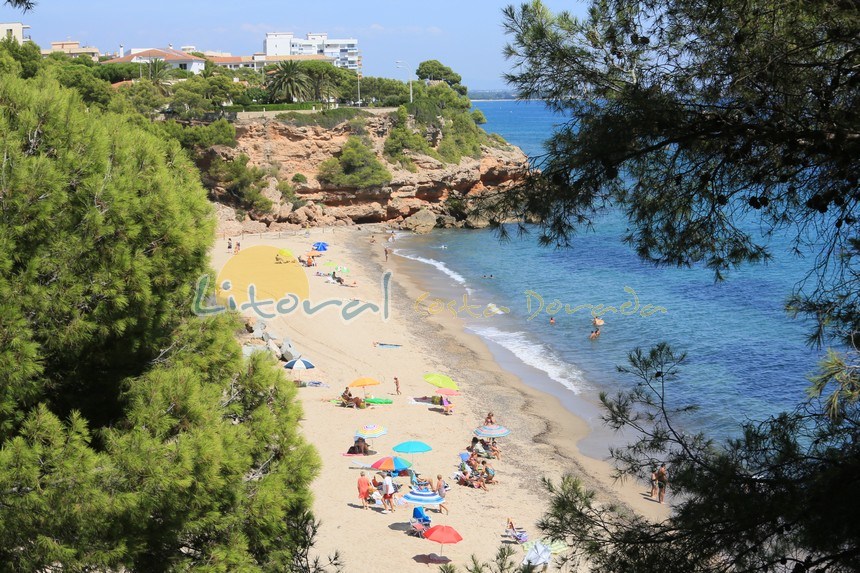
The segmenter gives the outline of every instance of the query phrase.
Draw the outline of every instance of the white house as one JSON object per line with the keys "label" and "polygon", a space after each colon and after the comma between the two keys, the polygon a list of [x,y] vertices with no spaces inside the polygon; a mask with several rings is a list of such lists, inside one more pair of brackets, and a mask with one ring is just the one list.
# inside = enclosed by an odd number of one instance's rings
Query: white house
{"label": "white house", "polygon": [[140,49],[132,49],[128,55],[108,60],[102,63],[129,63],[148,64],[155,60],[162,60],[171,68],[186,70],[196,74],[203,72],[205,64],[205,59],[193,55],[170,47],[165,49],[152,48]]}
{"label": "white house", "polygon": [[23,44],[24,41],[29,41],[30,37],[25,35],[23,31],[32,28],[28,25],[25,25],[21,23],[0,23],[0,39],[11,38],[15,39],[18,44]]}

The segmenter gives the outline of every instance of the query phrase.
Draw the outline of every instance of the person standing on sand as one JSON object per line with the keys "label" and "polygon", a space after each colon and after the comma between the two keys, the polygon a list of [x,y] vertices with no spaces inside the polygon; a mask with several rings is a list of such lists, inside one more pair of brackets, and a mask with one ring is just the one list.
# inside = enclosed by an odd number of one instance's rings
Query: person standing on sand
{"label": "person standing on sand", "polygon": [[[443,479],[441,474],[438,474],[435,489],[435,493],[441,497],[441,498],[445,499],[446,495],[446,485]],[[439,504],[438,511],[440,514],[444,509],[445,515],[449,514],[449,510],[444,502]]]}
{"label": "person standing on sand", "polygon": [[658,489],[657,482],[657,468],[653,468],[650,478],[651,489],[650,494],[650,498],[654,499],[657,494]]}
{"label": "person standing on sand", "polygon": [[362,509],[368,509],[368,499],[371,494],[371,484],[366,475],[365,471],[361,471],[360,476],[357,483],[359,498],[362,504]]}
{"label": "person standing on sand", "polygon": [[385,261],[387,262],[389,258],[390,251],[391,250],[387,247],[384,248]]}
{"label": "person standing on sand", "polygon": [[397,395],[401,395],[400,383],[398,377],[395,376],[394,379],[395,386]]}
{"label": "person standing on sand", "polygon": [[657,484],[658,488],[658,500],[660,504],[663,504],[666,490],[668,487],[668,472],[665,466],[665,464],[661,464],[659,468],[656,473]]}
{"label": "person standing on sand", "polygon": [[386,475],[383,480],[382,492],[383,496],[382,502],[383,506],[383,513],[391,513],[396,512],[392,501],[395,491],[393,481],[390,475]]}

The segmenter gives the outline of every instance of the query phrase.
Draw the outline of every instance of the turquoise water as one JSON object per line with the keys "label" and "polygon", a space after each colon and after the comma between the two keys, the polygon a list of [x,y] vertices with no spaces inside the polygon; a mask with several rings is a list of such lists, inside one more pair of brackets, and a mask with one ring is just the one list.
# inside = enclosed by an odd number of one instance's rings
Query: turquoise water
{"label": "turquoise water", "polygon": [[[429,308],[432,299],[457,300],[456,309],[462,309],[463,295],[477,308],[457,310],[466,327],[540,372],[559,391],[594,400],[601,390],[612,392],[632,387],[637,381],[616,372],[632,349],[666,341],[689,355],[680,379],[669,388],[669,401],[675,405],[695,403],[702,409],[684,423],[691,429],[704,430],[717,437],[734,435],[741,421],[762,418],[793,407],[803,399],[808,376],[822,353],[804,345],[811,324],[789,318],[783,309],[786,296],[805,273],[804,261],[789,257],[784,246],[775,243],[776,261],[766,266],[749,266],[729,275],[728,281],[716,285],[707,269],[656,268],[642,262],[620,240],[626,224],[619,216],[606,216],[594,231],[577,236],[571,249],[558,250],[539,246],[534,235],[502,243],[491,230],[438,230],[426,236],[407,236],[396,242],[396,253],[423,265],[432,288],[418,310],[439,312],[439,307]],[[486,130],[499,133],[533,157],[542,153],[541,141],[559,121],[538,103],[500,102],[475,102],[487,118]],[[638,313],[605,312],[601,338],[589,341],[592,317],[587,307],[570,314],[562,310],[554,314],[556,325],[549,324],[554,299],[573,308],[583,305],[604,305],[631,311],[638,296]],[[505,314],[484,316],[488,303],[511,310]]]}

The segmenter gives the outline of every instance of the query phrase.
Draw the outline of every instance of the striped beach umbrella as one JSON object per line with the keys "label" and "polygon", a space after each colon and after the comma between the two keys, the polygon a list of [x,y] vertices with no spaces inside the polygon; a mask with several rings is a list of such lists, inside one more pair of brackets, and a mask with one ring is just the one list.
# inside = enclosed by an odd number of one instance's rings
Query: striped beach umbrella
{"label": "striped beach umbrella", "polygon": [[402,458],[395,456],[386,456],[375,462],[371,465],[371,468],[386,471],[400,471],[411,467],[411,462]]}
{"label": "striped beach umbrella", "polygon": [[387,429],[383,426],[375,424],[368,424],[363,426],[355,432],[355,437],[361,437],[366,439],[372,439],[380,437],[387,434]]}
{"label": "striped beach umbrella", "polygon": [[475,435],[481,438],[500,438],[508,435],[512,432],[507,428],[497,424],[491,425],[483,425],[473,431]]}
{"label": "striped beach umbrella", "polygon": [[301,358],[297,358],[286,363],[284,366],[285,369],[296,370],[303,370],[312,369],[316,366],[308,360]]}
{"label": "striped beach umbrella", "polygon": [[416,505],[420,505],[424,506],[429,505],[438,505],[446,501],[434,491],[426,490],[421,490],[412,488],[410,492],[404,495],[401,499],[409,503]]}

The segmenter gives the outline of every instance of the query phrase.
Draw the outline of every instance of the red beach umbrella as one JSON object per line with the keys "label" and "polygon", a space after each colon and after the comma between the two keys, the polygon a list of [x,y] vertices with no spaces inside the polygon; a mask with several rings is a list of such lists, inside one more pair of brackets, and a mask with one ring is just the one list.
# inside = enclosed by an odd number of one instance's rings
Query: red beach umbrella
{"label": "red beach umbrella", "polygon": [[462,540],[462,536],[452,527],[443,525],[438,525],[427,529],[424,533],[424,538],[435,542],[440,543],[440,558],[442,552],[441,547],[445,544],[455,544]]}

